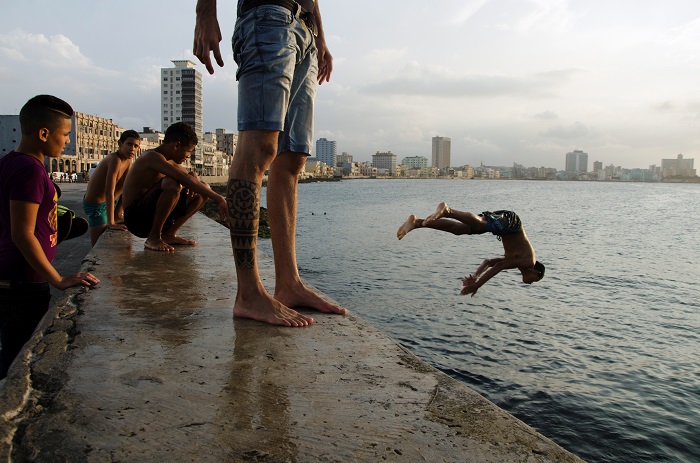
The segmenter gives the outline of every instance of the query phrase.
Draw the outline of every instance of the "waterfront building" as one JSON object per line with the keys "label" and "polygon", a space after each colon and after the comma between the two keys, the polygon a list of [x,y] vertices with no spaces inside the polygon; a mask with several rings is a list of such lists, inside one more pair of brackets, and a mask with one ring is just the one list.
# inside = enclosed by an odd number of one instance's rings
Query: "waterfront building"
{"label": "waterfront building", "polygon": [[575,150],[571,152],[566,153],[565,172],[573,174],[579,174],[588,172],[588,154],[580,150]]}
{"label": "waterfront building", "polygon": [[[161,69],[161,126],[163,133],[172,124],[178,122],[184,122],[192,127],[201,141],[203,135],[202,120],[203,115],[202,104],[202,74],[195,69],[195,63],[189,60],[172,60],[174,67]],[[191,157],[192,167],[199,175],[204,171],[202,149],[199,144]]]}
{"label": "waterfront building", "polygon": [[350,154],[346,152],[342,152],[342,154],[336,157],[337,166],[338,165],[344,165],[349,163],[353,163],[353,156]]}
{"label": "waterfront building", "polygon": [[439,169],[443,169],[450,166],[451,158],[451,139],[447,137],[441,137],[437,136],[432,138],[432,166]]}
{"label": "waterfront building", "polygon": [[228,156],[231,161],[233,158],[237,144],[238,135],[233,133],[227,133],[225,129],[219,128],[215,130],[217,147],[218,150],[224,152]]}
{"label": "waterfront building", "polygon": [[661,172],[663,177],[696,177],[696,171],[694,168],[694,158],[684,159],[682,154],[678,154],[677,159],[662,159]]}
{"label": "waterfront building", "polygon": [[21,137],[21,129],[18,115],[0,115],[0,157],[14,150],[19,144]]}
{"label": "waterfront building", "polygon": [[[65,147],[61,156],[57,158],[45,160],[47,171],[72,173],[87,172],[93,164],[96,164],[109,153],[116,151],[118,145],[117,141],[124,129],[119,127],[110,119],[79,112],[75,112],[71,119],[72,125],[69,144]],[[18,145],[21,138],[19,115],[1,115],[0,120],[0,156],[14,150]]]}
{"label": "waterfront building", "polygon": [[428,159],[423,156],[415,156],[411,157],[406,157],[402,160],[402,164],[406,166],[409,169],[416,169],[414,168],[420,169],[428,166]]}
{"label": "waterfront building", "polygon": [[203,160],[202,162],[201,175],[208,176],[228,176],[229,160],[229,156],[224,152],[218,149],[218,138],[216,133],[208,132],[203,135],[201,142]]}
{"label": "waterfront building", "polygon": [[387,175],[395,175],[396,171],[397,171],[396,167],[397,165],[396,154],[389,152],[376,152],[376,154],[372,156],[372,166],[377,169],[377,172],[381,172],[383,171],[387,173]]}
{"label": "waterfront building", "polygon": [[322,162],[323,162],[330,166],[335,167],[337,164],[337,145],[336,141],[328,140],[325,138],[321,138],[316,141],[315,153],[315,157]]}

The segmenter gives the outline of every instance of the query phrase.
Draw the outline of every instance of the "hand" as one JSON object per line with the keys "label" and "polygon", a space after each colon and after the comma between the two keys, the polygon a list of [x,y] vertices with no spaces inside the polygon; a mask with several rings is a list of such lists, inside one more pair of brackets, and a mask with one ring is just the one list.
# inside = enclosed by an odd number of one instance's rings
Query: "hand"
{"label": "hand", "polygon": [[87,272],[83,272],[65,277],[63,277],[59,283],[55,286],[59,289],[64,290],[71,287],[78,286],[86,286],[90,287],[99,284],[99,279]]}
{"label": "hand", "polygon": [[214,57],[219,67],[224,67],[224,62],[220,53],[219,43],[222,39],[219,25],[214,5],[214,12],[208,11],[197,14],[194,35],[193,52],[211,75],[214,71],[209,52],[213,52]]}
{"label": "hand", "polygon": [[228,208],[226,200],[221,196],[220,195],[220,200],[217,201],[217,205],[219,212],[221,220],[225,222],[228,222]]}
{"label": "hand", "polygon": [[329,82],[330,78],[333,68],[333,58],[324,42],[322,45],[318,46],[317,56],[318,58],[318,82],[320,86],[324,82]]}
{"label": "hand", "polygon": [[470,276],[463,278],[463,287],[460,292],[461,295],[471,294],[472,298],[479,288],[476,278],[472,275],[468,275]]}
{"label": "hand", "polygon": [[107,227],[111,230],[126,231],[127,229],[127,227],[122,223],[115,223],[110,225]]}

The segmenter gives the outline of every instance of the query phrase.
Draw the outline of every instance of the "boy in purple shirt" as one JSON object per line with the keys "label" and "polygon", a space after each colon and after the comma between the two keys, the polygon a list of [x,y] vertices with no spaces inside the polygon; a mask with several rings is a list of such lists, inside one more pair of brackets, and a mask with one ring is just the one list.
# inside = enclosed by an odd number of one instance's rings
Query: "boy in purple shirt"
{"label": "boy in purple shirt", "polygon": [[20,111],[21,140],[18,148],[0,159],[0,379],[4,378],[11,363],[33,332],[37,325],[48,309],[50,299],[49,284],[62,290],[77,285],[92,286],[100,281],[88,272],[62,277],[51,264],[58,244],[57,209],[58,194],[44,167],[44,157],[58,158],[69,139],[73,110],[66,102],[50,95],[39,95],[29,100]]}

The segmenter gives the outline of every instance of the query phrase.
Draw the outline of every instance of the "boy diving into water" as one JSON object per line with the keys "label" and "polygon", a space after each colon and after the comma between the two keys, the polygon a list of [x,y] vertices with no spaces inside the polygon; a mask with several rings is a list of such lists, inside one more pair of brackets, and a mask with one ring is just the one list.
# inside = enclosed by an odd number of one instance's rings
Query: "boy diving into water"
{"label": "boy diving into water", "polygon": [[412,214],[398,230],[397,235],[399,241],[412,230],[420,228],[430,228],[447,232],[457,235],[470,235],[490,232],[497,236],[502,243],[505,256],[484,260],[474,273],[467,276],[463,279],[462,295],[469,294],[473,297],[477,290],[493,277],[503,270],[516,268],[521,272],[523,283],[530,284],[543,278],[545,271],[545,266],[536,260],[535,252],[527,236],[519,218],[513,211],[507,211],[483,212],[478,215],[468,212],[463,212],[451,208],[444,201],[438,205],[435,213],[421,220]]}

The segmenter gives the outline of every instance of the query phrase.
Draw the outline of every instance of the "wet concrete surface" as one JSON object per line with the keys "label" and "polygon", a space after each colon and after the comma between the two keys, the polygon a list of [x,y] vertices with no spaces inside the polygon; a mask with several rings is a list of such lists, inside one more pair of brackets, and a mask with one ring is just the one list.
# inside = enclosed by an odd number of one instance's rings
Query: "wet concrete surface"
{"label": "wet concrete surface", "polygon": [[[572,462],[580,460],[463,385],[416,358],[396,342],[352,313],[344,317],[313,313],[317,323],[307,328],[280,328],[231,317],[236,283],[227,229],[198,213],[183,229],[181,235],[198,239],[197,247],[180,247],[173,255],[143,250],[143,240],[122,232],[107,232],[83,262],[83,269],[93,272],[102,280],[98,288],[69,290],[44,320],[0,387],[0,459],[9,461],[124,462],[134,461],[329,462],[421,461],[438,462]],[[274,274],[269,256],[259,256],[265,286],[272,289]],[[81,252],[76,241],[73,259]]]}

